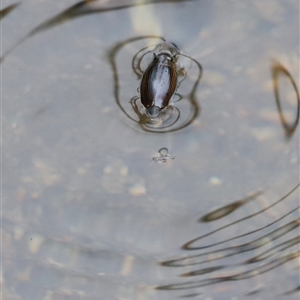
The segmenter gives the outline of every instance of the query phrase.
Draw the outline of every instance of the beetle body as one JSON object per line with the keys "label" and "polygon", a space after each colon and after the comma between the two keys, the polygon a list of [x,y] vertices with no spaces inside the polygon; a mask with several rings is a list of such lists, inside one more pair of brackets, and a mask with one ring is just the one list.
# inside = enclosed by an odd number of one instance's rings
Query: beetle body
{"label": "beetle body", "polygon": [[160,111],[167,106],[175,93],[177,88],[178,74],[177,76],[176,64],[174,61],[174,56],[171,56],[169,53],[163,52],[162,53],[154,54],[154,58],[148,67],[145,71],[142,78],[140,88],[140,95],[142,103],[146,109],[146,113],[151,117],[157,117]]}

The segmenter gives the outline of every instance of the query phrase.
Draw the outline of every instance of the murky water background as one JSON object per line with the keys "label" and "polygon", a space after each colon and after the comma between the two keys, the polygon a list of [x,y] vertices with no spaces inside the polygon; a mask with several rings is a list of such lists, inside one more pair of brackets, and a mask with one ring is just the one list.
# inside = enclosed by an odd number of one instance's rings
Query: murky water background
{"label": "murky water background", "polygon": [[[3,298],[8,299],[172,299],[183,297],[203,299],[299,299],[299,188],[299,133],[297,129],[289,140],[280,121],[274,95],[271,68],[274,59],[287,69],[299,87],[299,4],[297,0],[275,1],[180,1],[134,6],[134,1],[122,1],[127,7],[119,9],[121,1],[94,1],[93,9],[111,8],[72,19],[66,14],[64,23],[54,23],[22,40],[31,30],[77,3],[73,1],[54,2],[29,0],[23,2],[2,19],[2,53],[5,57],[2,63],[2,225]],[[115,84],[112,69],[108,59],[110,51],[117,44],[135,36],[159,35],[178,45],[181,50],[201,63],[204,72],[197,93],[201,114],[190,126],[176,132],[160,134],[143,132],[120,111],[113,93]],[[149,41],[145,39],[121,48],[117,58],[121,101],[128,101],[136,94],[139,83],[130,68],[131,58]],[[291,83],[283,77],[280,88],[285,116],[291,123],[296,118],[297,98]],[[162,164],[152,160],[164,146],[173,158]],[[14,2],[4,1],[3,9]],[[213,213],[223,207],[220,214]]]}

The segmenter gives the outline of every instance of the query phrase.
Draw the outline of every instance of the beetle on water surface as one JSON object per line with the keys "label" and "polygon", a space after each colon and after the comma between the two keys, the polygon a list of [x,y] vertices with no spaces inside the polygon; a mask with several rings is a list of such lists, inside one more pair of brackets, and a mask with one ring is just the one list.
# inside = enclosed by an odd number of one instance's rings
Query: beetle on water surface
{"label": "beetle on water surface", "polygon": [[[200,107],[197,100],[197,89],[202,73],[202,68],[199,62],[191,57],[181,53],[176,45],[172,43],[167,43],[164,38],[156,36],[141,36],[122,41],[114,46],[109,53],[109,57],[114,77],[114,94],[116,102],[123,113],[132,121],[137,123],[144,131],[156,133],[161,133],[177,131],[186,127],[200,114]],[[133,72],[139,81],[138,95],[131,97],[130,101],[126,101],[127,97],[126,94],[132,87],[131,76],[125,76],[120,81],[116,57],[119,52],[124,53],[124,61],[126,61],[125,56],[126,51],[121,51],[124,47],[140,40],[147,40],[158,39],[162,41],[158,44],[154,45],[148,45],[140,50],[132,57],[131,66]],[[182,84],[189,72],[190,75],[186,81]],[[179,94],[178,91],[179,87],[181,89]],[[188,101],[180,101],[184,99]]]}
{"label": "beetle on water surface", "polygon": [[161,110],[168,106],[178,87],[178,74],[176,62],[179,51],[177,47],[173,44],[167,43],[160,43],[154,50],[154,58],[145,71],[142,78],[140,86],[140,98],[142,103],[146,109],[146,114],[151,118],[156,118],[160,114]]}

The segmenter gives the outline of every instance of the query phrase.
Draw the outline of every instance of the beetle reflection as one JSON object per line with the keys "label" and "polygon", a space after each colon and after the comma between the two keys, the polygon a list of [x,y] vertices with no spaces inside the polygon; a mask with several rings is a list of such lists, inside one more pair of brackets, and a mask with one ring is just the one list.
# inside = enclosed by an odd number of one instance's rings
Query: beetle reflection
{"label": "beetle reflection", "polygon": [[[109,53],[110,62],[113,70],[115,82],[115,98],[118,105],[126,116],[133,121],[139,124],[144,131],[161,133],[175,131],[183,128],[189,125],[198,115],[200,110],[196,98],[196,92],[202,73],[202,67],[196,60],[181,53],[175,44],[167,43],[163,38],[154,36],[134,38],[120,43],[111,49]],[[151,38],[159,39],[161,41],[153,46],[144,47],[133,56],[131,65],[132,69],[140,83],[138,94],[133,96],[130,101],[131,110],[125,109],[126,105],[126,100],[120,100],[124,95],[119,92],[119,83],[118,70],[116,66],[116,56],[119,50],[126,45],[136,41]],[[176,93],[192,65],[197,68],[197,75],[192,87],[187,95],[183,96]],[[175,103],[186,99],[185,104],[190,106],[190,115],[186,118],[181,118],[181,112]],[[183,58],[189,63],[186,67],[182,65]],[[132,109],[135,114],[135,117],[131,115]]]}

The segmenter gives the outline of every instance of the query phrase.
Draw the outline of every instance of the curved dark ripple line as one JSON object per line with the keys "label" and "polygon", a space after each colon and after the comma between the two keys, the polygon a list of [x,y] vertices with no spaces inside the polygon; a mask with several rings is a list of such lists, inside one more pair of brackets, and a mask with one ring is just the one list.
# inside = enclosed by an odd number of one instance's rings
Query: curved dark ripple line
{"label": "curved dark ripple line", "polygon": [[[181,267],[194,266],[207,263],[207,267],[192,270],[181,274],[180,277],[192,277],[187,281],[157,286],[156,290],[188,290],[225,282],[244,280],[261,275],[274,269],[292,260],[300,257],[300,251],[298,246],[300,241],[300,237],[298,233],[300,222],[299,217],[260,237],[247,243],[190,256],[162,262],[161,265],[172,267]],[[294,188],[281,198],[262,210],[245,218],[240,219],[200,237],[201,238],[206,237],[233,224],[238,223],[251,217],[264,212],[288,197],[299,188],[300,184],[297,184]],[[255,232],[258,232],[280,221],[299,210],[299,205],[271,223],[258,229],[239,236],[231,238],[221,242],[209,245],[211,247],[242,237],[247,236]],[[257,249],[261,250],[257,253],[250,252],[251,257],[246,259],[241,256],[239,260],[235,259],[231,262],[225,259],[231,256],[235,256],[248,251],[252,251]],[[288,234],[288,238],[268,248],[264,247]],[[216,265],[211,262],[223,259],[223,264]],[[208,247],[195,247],[193,249],[205,249]],[[287,292],[294,293],[297,289]],[[241,270],[237,269],[241,267],[245,268]],[[193,240],[199,240],[199,238]]]}
{"label": "curved dark ripple line", "polygon": [[[190,256],[178,259],[170,260],[159,263],[164,266],[173,267],[191,266],[205,263],[207,262],[205,259],[195,263],[179,263],[177,262],[187,261],[191,259],[197,258],[213,254],[222,253],[222,252],[234,250],[235,251],[210,260],[213,261],[221,259],[235,255],[241,253],[256,249],[266,244],[268,242],[260,243],[259,244],[259,240],[264,241],[265,237],[269,237],[270,233],[268,233],[252,242],[232,247],[229,247],[213,251]],[[297,219],[273,231],[274,236],[273,240],[277,239],[291,230],[297,228],[300,224],[300,220]],[[300,206],[299,206],[294,209],[278,219],[271,223],[265,226],[258,229],[236,237],[228,239],[221,243],[224,243],[246,236],[251,235],[251,234],[262,230],[280,221],[289,215],[298,210]],[[220,243],[217,243],[212,245],[212,246],[220,244]],[[282,230],[283,227],[286,230]]]}
{"label": "curved dark ripple line", "polygon": [[251,201],[256,199],[259,196],[263,194],[263,191],[258,191],[253,194],[242,199],[236,201],[227,205],[214,210],[214,211],[208,213],[199,219],[199,222],[211,222],[217,220],[226,216],[232,213],[239,208],[244,205]]}
{"label": "curved dark ripple line", "polygon": [[[197,247],[191,247],[192,244],[204,238],[222,230],[231,226],[239,223],[246,220],[258,215],[268,210],[276,205],[285,199],[289,196],[296,190],[297,190],[300,185],[300,183],[294,187],[294,188],[281,198],[272,204],[265,208],[257,212],[243,218],[237,220],[222,227],[212,231],[206,234],[192,240],[186,243],[182,246],[182,249],[187,250],[199,250],[212,247],[218,245],[222,244],[227,241],[223,241],[209,245],[205,246]],[[272,225],[272,223],[271,223],[266,226],[267,227]],[[239,236],[240,237],[244,236],[249,234],[247,234]],[[237,237],[230,239],[230,240],[238,238],[239,237]],[[258,230],[256,230],[252,232],[256,232]]]}
{"label": "curved dark ripple line", "polygon": [[[235,266],[237,266],[256,263],[267,259],[272,257],[273,256],[294,246],[299,244],[300,238],[299,236],[296,237],[291,239],[273,247],[258,255],[241,263],[231,264],[230,267]],[[197,276],[209,273],[222,269],[226,268],[228,266],[222,265],[221,266],[213,267],[209,267],[200,269],[186,273],[182,274],[181,276],[187,277],[192,276]],[[266,256],[266,253],[276,250],[277,248],[278,252],[276,253],[272,253]],[[233,253],[232,255],[223,256],[222,259],[236,254],[237,253]],[[216,260],[217,259],[210,259],[209,262]],[[259,247],[264,246],[263,244]],[[234,248],[236,247],[231,247]],[[189,264],[185,265],[186,266]]]}
{"label": "curved dark ripple line", "polygon": [[260,275],[280,266],[281,265],[289,261],[300,257],[300,251],[297,251],[283,256],[279,259],[275,259],[270,262],[258,267],[254,269],[243,272],[238,273],[234,275],[218,277],[206,279],[195,281],[188,281],[184,283],[173,284],[161,286],[156,287],[157,290],[181,290],[188,289],[197,288],[223,282],[230,281],[235,281],[242,280],[254,277]]}
{"label": "curved dark ripple line", "polygon": [[[276,61],[274,61],[272,67],[272,73],[273,87],[276,103],[277,108],[279,115],[281,123],[285,131],[286,138],[288,139],[292,137],[297,127],[299,122],[300,110],[300,98],[298,89],[296,84],[292,76],[288,70],[280,63]],[[293,122],[289,124],[286,119],[282,111],[280,96],[279,89],[279,76],[281,75],[285,75],[289,80],[296,94],[297,106],[296,118],[295,118],[294,122]]]}
{"label": "curved dark ripple line", "polygon": [[[286,250],[291,247],[299,244],[300,242],[300,236],[297,236],[297,237],[290,239],[273,247],[258,255],[246,261],[245,264],[249,264],[256,263],[260,261],[264,260],[273,256],[277,254],[271,252],[275,250],[275,249],[279,248],[278,251],[279,252]],[[268,255],[265,254],[269,253],[270,252],[272,253]]]}
{"label": "curved dark ripple line", "polygon": [[18,6],[20,5],[20,2],[19,2],[12,4],[1,10],[0,11],[0,20],[1,20],[6,16]]}
{"label": "curved dark ripple line", "polygon": [[[96,0],[84,0],[86,1],[81,1],[64,10],[64,11],[49,19],[34,28],[26,35],[22,38],[10,49],[0,58],[0,63],[2,63],[7,55],[9,54],[16,48],[25,42],[27,39],[32,37],[39,33],[59,25],[76,18],[91,14],[108,12],[131,8],[141,6],[163,3],[175,3],[195,1],[200,1],[198,0],[147,0],[143,2],[122,5],[111,7],[96,7],[98,1],[100,5],[102,1]],[[18,4],[13,4],[15,6],[9,9],[7,8],[8,12],[15,7]]]}

